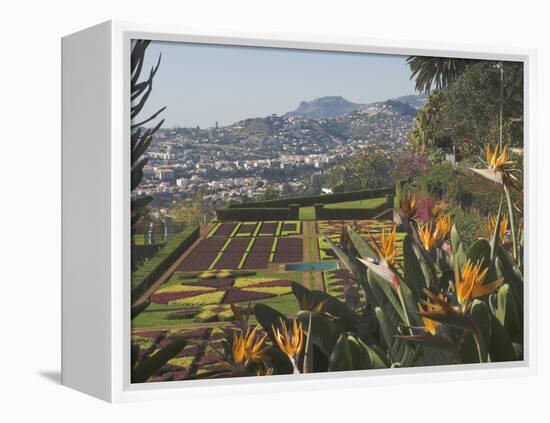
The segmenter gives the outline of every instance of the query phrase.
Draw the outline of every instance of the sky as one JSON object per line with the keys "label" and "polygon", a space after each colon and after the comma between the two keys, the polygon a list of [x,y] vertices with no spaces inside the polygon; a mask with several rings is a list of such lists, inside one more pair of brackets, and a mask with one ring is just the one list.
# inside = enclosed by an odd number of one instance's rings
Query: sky
{"label": "sky", "polygon": [[152,42],[146,51],[146,61],[143,74],[151,68],[162,52],[161,64],[154,80],[152,93],[140,116],[145,117],[162,107],[167,106],[161,117],[165,118],[164,127],[182,126],[207,128],[215,125],[216,120],[222,126],[253,117],[264,117],[274,113],[281,114],[294,110],[302,100],[308,101],[325,96],[341,96],[352,102],[368,103],[415,93],[414,82],[410,80],[410,71],[405,62],[406,56],[368,54],[231,46],[165,42]]}

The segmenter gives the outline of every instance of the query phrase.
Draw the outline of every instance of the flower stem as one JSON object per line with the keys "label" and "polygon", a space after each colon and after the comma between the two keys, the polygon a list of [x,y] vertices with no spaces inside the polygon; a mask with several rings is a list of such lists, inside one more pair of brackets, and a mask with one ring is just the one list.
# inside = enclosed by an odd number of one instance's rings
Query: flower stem
{"label": "flower stem", "polygon": [[516,234],[516,228],[512,200],[510,191],[507,185],[503,185],[506,197],[508,208],[508,214],[509,214],[513,246],[513,256],[516,262],[518,262],[518,252]]}

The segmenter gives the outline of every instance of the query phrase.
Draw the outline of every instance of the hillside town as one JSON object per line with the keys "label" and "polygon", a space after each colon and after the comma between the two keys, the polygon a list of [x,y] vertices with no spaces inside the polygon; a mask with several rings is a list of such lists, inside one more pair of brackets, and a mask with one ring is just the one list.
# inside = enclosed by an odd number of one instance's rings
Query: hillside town
{"label": "hillside town", "polygon": [[175,127],[158,131],[147,153],[148,161],[144,169],[144,177],[135,194],[154,196],[154,206],[164,207],[199,193],[212,204],[234,201],[252,201],[263,194],[268,187],[279,192],[302,192],[314,174],[322,172],[352,155],[367,145],[391,150],[405,143],[414,123],[415,109],[404,103],[389,101],[382,103],[374,103],[337,117],[315,119],[288,114],[249,119],[222,127],[217,124],[209,129]]}

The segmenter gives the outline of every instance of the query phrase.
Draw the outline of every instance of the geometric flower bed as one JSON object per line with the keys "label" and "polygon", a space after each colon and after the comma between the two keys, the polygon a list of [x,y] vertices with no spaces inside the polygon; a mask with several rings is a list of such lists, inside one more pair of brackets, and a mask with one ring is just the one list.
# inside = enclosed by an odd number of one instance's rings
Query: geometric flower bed
{"label": "geometric flower bed", "polygon": [[256,239],[251,249],[248,253],[247,257],[242,268],[245,269],[263,269],[267,267],[271,253],[274,238],[270,237],[266,238],[256,238]]}
{"label": "geometric flower bed", "polygon": [[280,238],[278,243],[277,250],[274,255],[273,262],[278,263],[288,263],[299,262],[303,261],[303,242],[302,238]]}
{"label": "geometric flower bed", "polygon": [[263,222],[261,228],[259,232],[259,236],[274,236],[279,224],[278,222]]}
{"label": "geometric flower bed", "polygon": [[218,252],[225,242],[225,238],[210,238],[201,240],[198,244],[183,261],[178,267],[178,271],[194,271],[207,270],[210,265],[217,256]]}
{"label": "geometric flower bed", "polygon": [[209,234],[210,237],[228,237],[231,235],[235,228],[237,224],[238,223],[220,223],[217,229],[214,233]]}
{"label": "geometric flower bed", "polygon": [[225,251],[219,260],[215,263],[214,267],[218,269],[237,269],[242,259],[244,253],[247,247],[250,242],[251,238],[235,238],[230,240],[229,244],[226,246]]}
{"label": "geometric flower bed", "polygon": [[[207,279],[197,278],[193,280],[182,279],[176,272],[166,284],[161,287],[149,298],[153,304],[166,304],[170,306],[206,306],[251,301],[289,294],[291,293],[291,281],[272,276],[239,276],[238,273],[229,277],[225,277],[218,279]],[[219,309],[209,309],[214,314],[218,314],[225,310]]]}

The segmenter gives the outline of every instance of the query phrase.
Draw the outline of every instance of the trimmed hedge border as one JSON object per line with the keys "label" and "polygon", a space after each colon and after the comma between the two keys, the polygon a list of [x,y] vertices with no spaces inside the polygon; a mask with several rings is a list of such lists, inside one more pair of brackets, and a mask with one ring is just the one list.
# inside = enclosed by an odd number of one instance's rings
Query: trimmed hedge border
{"label": "trimmed hedge border", "polygon": [[372,189],[331,194],[314,196],[293,198],[273,200],[258,202],[234,204],[230,204],[227,209],[260,209],[262,208],[277,209],[288,207],[295,204],[301,207],[308,206],[312,206],[318,203],[327,204],[366,199],[383,197],[387,195],[393,195],[395,192],[395,187],[389,187],[391,188]]}
{"label": "trimmed hedge border", "polygon": [[367,219],[371,219],[389,208],[392,208],[394,200],[393,196],[389,194],[385,196],[385,203],[379,207],[373,208],[328,208],[324,207],[324,204],[315,204],[315,212],[317,220],[335,220],[350,219],[354,220]]}
{"label": "trimmed hedge border", "polygon": [[[268,221],[273,220],[277,221],[284,220],[297,220],[299,217],[299,205],[292,204],[285,208],[280,207],[272,208],[268,208],[260,206],[256,207],[238,208],[222,208],[216,210],[217,219],[221,221],[240,221],[244,222],[249,221]],[[252,203],[251,204],[256,205],[256,203]]]}
{"label": "trimmed hedge border", "polygon": [[198,239],[200,232],[200,228],[198,227],[189,227],[185,229],[180,233],[173,236],[155,256],[150,259],[138,269],[132,273],[131,280],[131,290],[132,302],[140,296],[144,294],[149,288],[177,259],[182,254]]}

